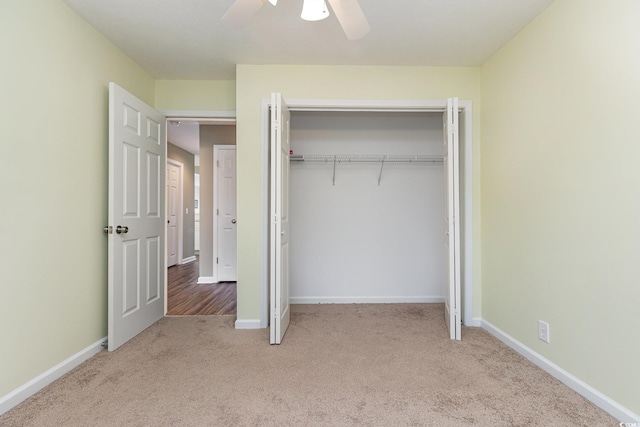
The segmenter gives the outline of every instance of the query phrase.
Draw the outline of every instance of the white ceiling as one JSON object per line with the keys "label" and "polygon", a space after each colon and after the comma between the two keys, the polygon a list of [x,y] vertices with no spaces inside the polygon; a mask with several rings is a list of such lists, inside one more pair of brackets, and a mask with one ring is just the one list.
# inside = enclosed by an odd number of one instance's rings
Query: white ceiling
{"label": "white ceiling", "polygon": [[62,0],[153,76],[158,79],[235,79],[235,64],[388,65],[479,66],[550,4],[553,0],[360,0],[360,4],[371,26],[371,32],[361,40],[348,41],[334,15],[322,21],[308,22],[299,18],[303,0],[279,0],[275,7],[267,2],[245,28],[237,29],[225,25],[220,19],[235,0]]}
{"label": "white ceiling", "polygon": [[[480,65],[550,4],[553,0],[358,0],[371,26],[371,32],[360,40],[349,42],[333,14],[323,21],[307,22],[299,18],[303,0],[279,0],[275,8],[267,1],[245,28],[238,29],[227,26],[220,20],[235,0],[62,0],[156,79],[214,79],[235,80],[235,64],[383,65],[464,66]],[[197,122],[181,121],[180,126],[168,123],[168,141],[196,155],[199,150],[199,126]]]}

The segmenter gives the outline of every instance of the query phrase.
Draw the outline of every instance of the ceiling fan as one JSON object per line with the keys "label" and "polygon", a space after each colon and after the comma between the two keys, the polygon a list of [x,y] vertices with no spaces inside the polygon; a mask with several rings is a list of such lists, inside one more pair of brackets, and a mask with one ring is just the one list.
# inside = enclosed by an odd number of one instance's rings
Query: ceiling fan
{"label": "ceiling fan", "polygon": [[[370,27],[366,18],[357,0],[328,0],[331,7],[349,40],[354,40],[361,39],[370,31]],[[233,4],[222,18],[223,21],[235,27],[241,27],[247,24],[263,5],[268,1],[275,6],[278,0],[236,0]],[[306,20],[313,21],[326,18],[329,14],[329,10],[324,0],[303,0],[303,5],[301,17]]]}

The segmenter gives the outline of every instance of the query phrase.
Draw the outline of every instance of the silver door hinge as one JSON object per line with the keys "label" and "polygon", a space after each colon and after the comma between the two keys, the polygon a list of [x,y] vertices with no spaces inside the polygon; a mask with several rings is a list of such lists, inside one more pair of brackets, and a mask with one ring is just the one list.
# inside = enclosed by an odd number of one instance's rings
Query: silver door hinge
{"label": "silver door hinge", "polygon": [[216,160],[216,166],[219,167],[220,165],[219,164],[219,160]]}
{"label": "silver door hinge", "polygon": [[103,229],[104,233],[109,234],[113,234],[113,227],[111,226],[105,226]]}
{"label": "silver door hinge", "polygon": [[218,256],[216,259],[216,264],[220,263],[219,262]]}
{"label": "silver door hinge", "polygon": [[219,216],[219,209],[216,209],[216,215]]}

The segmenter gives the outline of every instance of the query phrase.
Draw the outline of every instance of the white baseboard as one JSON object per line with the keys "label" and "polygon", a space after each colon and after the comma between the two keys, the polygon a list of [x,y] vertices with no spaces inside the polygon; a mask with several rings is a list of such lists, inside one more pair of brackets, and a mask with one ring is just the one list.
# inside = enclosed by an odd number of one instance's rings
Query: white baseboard
{"label": "white baseboard", "polygon": [[401,297],[290,297],[290,304],[371,304],[394,303],[444,303],[444,297],[423,296],[415,297],[405,297],[399,296]]}
{"label": "white baseboard", "polygon": [[179,263],[182,264],[187,264],[196,261],[196,257],[195,255],[193,256],[182,259],[183,260]]}
{"label": "white baseboard", "polygon": [[108,337],[104,337],[43,373],[6,395],[0,398],[0,415],[13,408],[62,376],[103,350],[102,344]]}
{"label": "white baseboard", "polygon": [[482,319],[478,317],[473,317],[472,319],[468,321],[466,320],[463,322],[464,326],[473,327],[481,327],[482,325]]}
{"label": "white baseboard", "polygon": [[217,283],[213,277],[199,277],[197,281],[197,284],[212,284]]}
{"label": "white baseboard", "polygon": [[586,383],[526,346],[487,321],[482,320],[482,328],[511,348],[566,385],[620,421],[637,423],[640,422],[640,416],[629,410]]}
{"label": "white baseboard", "polygon": [[259,319],[237,319],[235,322],[235,328],[238,329],[262,329],[263,327]]}

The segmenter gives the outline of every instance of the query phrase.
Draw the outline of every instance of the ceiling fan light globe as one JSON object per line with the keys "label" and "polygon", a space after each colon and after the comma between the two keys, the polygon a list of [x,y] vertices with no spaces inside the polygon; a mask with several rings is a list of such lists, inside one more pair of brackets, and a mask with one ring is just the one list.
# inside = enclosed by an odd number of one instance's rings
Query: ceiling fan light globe
{"label": "ceiling fan light globe", "polygon": [[301,16],[302,19],[308,21],[318,21],[326,18],[330,15],[329,10],[324,0],[304,0],[303,5]]}

